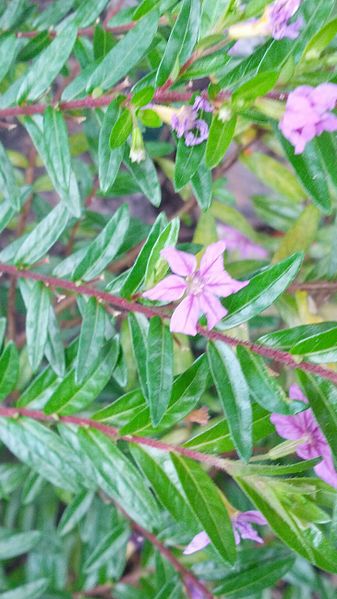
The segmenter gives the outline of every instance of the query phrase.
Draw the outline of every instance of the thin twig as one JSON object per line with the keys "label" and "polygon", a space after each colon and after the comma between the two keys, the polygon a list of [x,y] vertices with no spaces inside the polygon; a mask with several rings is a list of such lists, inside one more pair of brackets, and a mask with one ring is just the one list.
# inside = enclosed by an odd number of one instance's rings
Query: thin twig
{"label": "thin twig", "polygon": [[[150,318],[154,316],[159,316],[162,318],[170,318],[171,314],[167,308],[154,308],[132,301],[127,300],[104,291],[96,289],[86,284],[79,284],[76,282],[49,276],[39,273],[27,270],[20,270],[13,265],[5,264],[0,264],[0,272],[16,277],[40,281],[50,287],[63,289],[76,294],[81,294],[97,298],[124,312],[135,312],[141,313]],[[289,353],[246,341],[239,340],[214,330],[210,331],[203,327],[198,326],[198,333],[209,340],[218,340],[234,347],[240,346],[244,346],[255,353],[264,357],[275,361],[292,369],[299,369],[309,373],[314,374],[337,384],[337,372],[306,361],[297,362]]]}

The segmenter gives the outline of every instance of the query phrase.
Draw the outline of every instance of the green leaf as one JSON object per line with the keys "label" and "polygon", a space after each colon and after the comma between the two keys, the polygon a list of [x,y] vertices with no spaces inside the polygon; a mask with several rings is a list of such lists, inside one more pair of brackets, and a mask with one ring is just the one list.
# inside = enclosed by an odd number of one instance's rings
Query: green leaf
{"label": "green leaf", "polygon": [[20,197],[20,191],[16,184],[14,171],[12,165],[4,148],[0,142],[0,181],[2,193],[3,193],[6,200],[8,200],[11,206],[15,211],[19,210],[21,206]]}
{"label": "green leaf", "polygon": [[172,459],[185,494],[190,505],[193,511],[200,522],[202,528],[207,534],[212,544],[222,558],[226,561],[232,564],[235,562],[236,554],[236,549],[234,540],[232,524],[225,505],[224,499],[222,495],[207,473],[203,471],[200,465],[190,460],[184,459],[177,455],[172,454]]}
{"label": "green leaf", "polygon": [[105,535],[85,561],[83,567],[85,572],[93,572],[111,560],[113,556],[120,553],[123,549],[126,550],[126,544],[131,533],[125,523],[118,524],[110,531]]}
{"label": "green leaf", "polygon": [[91,297],[85,305],[81,330],[79,338],[79,342],[75,370],[75,383],[79,385],[96,369],[98,360],[101,354],[103,348],[105,331],[106,315],[105,309],[95,297]]}
{"label": "green leaf", "polygon": [[277,560],[273,554],[269,559],[264,558],[253,564],[243,565],[238,572],[230,573],[224,576],[220,585],[216,587],[214,591],[215,595],[223,594],[227,597],[232,597],[236,599],[240,598],[244,599],[275,585],[279,579],[283,577],[290,569],[293,565],[294,561],[294,556],[290,554],[286,554]]}
{"label": "green leaf", "polygon": [[141,389],[144,396],[146,399],[148,397],[147,376],[147,342],[149,325],[147,320],[143,315],[130,313],[128,316],[128,320],[130,332],[132,347],[137,369],[138,377]]}
{"label": "green leaf", "polygon": [[173,344],[171,335],[168,329],[163,323],[161,318],[158,316],[151,318],[150,323],[147,341],[146,370],[148,398],[151,420],[154,427],[156,427],[162,419],[165,413],[171,395],[173,380]]}
{"label": "green leaf", "polygon": [[97,87],[106,90],[110,88],[129,73],[129,72],[140,60],[144,55],[150,46],[158,28],[159,12],[155,9],[142,18],[133,29],[126,34],[109,52],[91,75],[87,84],[86,92],[89,93]]}
{"label": "green leaf", "polygon": [[105,349],[102,357],[100,361],[96,366],[94,371],[81,383],[76,383],[75,376],[75,369],[70,370],[63,380],[57,386],[53,391],[46,404],[44,409],[47,414],[58,413],[62,415],[67,415],[79,412],[92,403],[105,387],[110,379],[118,358],[119,346],[116,338],[109,341]]}
{"label": "green leaf", "polygon": [[180,225],[179,219],[175,218],[169,223],[160,234],[156,242],[153,246],[146,266],[145,279],[144,283],[146,288],[150,288],[164,276],[168,270],[168,266],[167,261],[163,259],[160,255],[161,250],[169,246],[175,246],[178,238]]}
{"label": "green leaf", "polygon": [[319,136],[315,139],[316,147],[317,151],[318,150],[323,161],[326,173],[335,189],[337,189],[337,172],[335,167],[337,156],[337,146],[336,135],[333,133],[324,132]]}
{"label": "green leaf", "polygon": [[252,411],[249,396],[249,391],[238,360],[233,351],[222,342],[209,343],[208,350],[208,356],[210,368],[215,385],[226,416],[231,435],[239,456],[247,462],[252,452]]}
{"label": "green leaf", "polygon": [[103,192],[107,192],[109,188],[113,185],[120,167],[122,161],[124,149],[122,148],[110,149],[109,142],[111,131],[119,113],[119,100],[113,100],[106,111],[104,115],[103,121],[99,136],[98,161],[98,165],[100,186]]}
{"label": "green leaf", "polygon": [[20,42],[16,38],[15,34],[10,34],[6,35],[2,35],[0,41],[0,81],[2,81],[8,72],[15,58],[17,51],[18,46]]}
{"label": "green leaf", "polygon": [[139,163],[130,161],[129,152],[130,150],[128,145],[126,145],[123,160],[132,177],[137,183],[138,186],[142,192],[154,206],[158,207],[161,202],[161,188],[156,169],[153,162],[147,154],[145,159]]}
{"label": "green leaf", "polygon": [[60,30],[55,38],[52,42],[38,57],[26,72],[17,94],[17,103],[28,101],[34,102],[46,91],[55,79],[68,59],[75,43],[77,35],[77,28],[72,24],[68,24]]}
{"label": "green leaf", "polygon": [[109,143],[110,149],[114,149],[124,144],[127,139],[131,133],[133,124],[133,120],[131,111],[127,108],[123,108],[120,113],[115,123],[112,128],[109,139]]}
{"label": "green leaf", "polygon": [[8,396],[13,390],[16,386],[18,380],[19,372],[19,358],[16,346],[11,340],[2,353],[0,357],[0,400],[1,400]]}
{"label": "green leaf", "polygon": [[285,290],[290,284],[296,276],[302,263],[302,255],[297,253],[277,264],[263,270],[249,281],[247,286],[224,300],[224,304],[229,313],[221,322],[221,328],[228,329],[245,322],[271,305]]}
{"label": "green leaf", "polygon": [[63,378],[65,373],[65,361],[64,348],[60,329],[52,306],[50,306],[48,325],[47,340],[45,350],[45,355],[50,365],[54,371],[59,377]]}
{"label": "green leaf", "polygon": [[279,73],[274,71],[264,71],[266,72],[259,73],[254,77],[250,80],[243,84],[238,88],[234,91],[232,98],[233,103],[239,106],[241,102],[250,101],[260,96],[265,95],[271,90],[273,89],[279,77]]}
{"label": "green leaf", "polygon": [[210,170],[202,163],[199,168],[193,176],[191,180],[192,188],[194,194],[201,209],[201,210],[206,211],[210,207],[212,199],[212,174]]}
{"label": "green leaf", "polygon": [[[293,514],[294,506],[298,491],[295,485],[291,494],[292,488],[286,481],[276,480],[266,477],[250,476],[245,478],[236,477],[237,482],[259,511],[264,515],[275,534],[288,546],[316,566],[326,571],[335,573],[337,569],[337,551],[324,535],[322,531],[311,521],[304,517],[304,512],[301,518]],[[301,493],[301,504],[310,505],[307,497],[303,498]],[[313,485],[314,480],[310,479],[310,497],[315,489]]]}
{"label": "green leaf", "polygon": [[98,23],[95,28],[93,41],[93,45],[94,59],[97,60],[103,59],[116,43],[115,39],[111,33],[102,27]]}
{"label": "green leaf", "polygon": [[28,265],[33,264],[42,258],[56,242],[62,234],[68,224],[69,218],[69,213],[64,204],[60,203],[52,209],[46,217],[39,222],[32,232],[26,236],[15,255],[15,263],[18,264]]}
{"label": "green leaf", "polygon": [[304,252],[310,248],[316,236],[321,218],[321,213],[314,205],[307,205],[293,224],[282,239],[278,248],[273,257],[273,261],[278,261],[283,259],[297,251],[302,251]]}
{"label": "green leaf", "polygon": [[334,39],[336,35],[337,31],[337,17],[323,26],[312,38],[307,45],[304,51],[303,57],[308,60],[315,59],[319,57],[321,53]]}
{"label": "green leaf", "polygon": [[39,599],[44,594],[47,589],[49,585],[49,579],[45,578],[41,578],[39,579],[20,586],[16,586],[16,588],[12,590],[8,590],[0,594],[0,599],[27,599],[29,596],[29,599]]}
{"label": "green leaf", "polygon": [[337,358],[337,351],[336,347],[337,341],[337,326],[335,322],[324,322],[311,325],[303,325],[270,333],[259,338],[259,342],[268,346],[290,352],[295,355],[302,355],[309,356],[312,361],[323,362],[334,362]]}
{"label": "green leaf", "polygon": [[99,431],[93,430],[80,430],[78,434],[82,448],[91,462],[95,469],[98,483],[106,493],[122,505],[130,517],[149,530],[153,530],[159,523],[159,513],[157,505],[151,493],[145,483],[142,477],[134,466],[124,455],[108,437]]}
{"label": "green leaf", "polygon": [[315,416],[330,446],[335,459],[337,459],[337,387],[328,381],[315,376],[300,372],[297,373],[304,393],[307,398]]}
{"label": "green leaf", "polygon": [[174,186],[176,191],[180,191],[192,178],[198,169],[202,161],[206,147],[206,142],[193,146],[187,146],[183,137],[178,140],[176,159],[174,178]]}
{"label": "green leaf", "polygon": [[73,272],[72,278],[76,280],[82,279],[88,281],[100,275],[116,255],[124,240],[129,224],[129,213],[127,204],[123,204],[115,213],[101,232],[89,246],[84,256]]}
{"label": "green leaf", "polygon": [[16,532],[9,529],[1,528],[0,531],[0,560],[5,560],[27,553],[37,544],[41,537],[41,533],[38,531]]}
{"label": "green leaf", "polygon": [[205,159],[207,167],[211,169],[215,167],[220,163],[226,152],[231,142],[235,132],[237,117],[233,116],[226,122],[221,121],[217,115],[213,115],[206,147],[206,152]]}
{"label": "green leaf", "polygon": [[130,448],[132,456],[149,482],[160,502],[163,506],[182,527],[192,534],[196,527],[195,533],[199,531],[196,525],[197,521],[187,501],[180,491],[162,467],[160,463],[160,458],[154,450],[145,449],[139,445],[131,443]]}
{"label": "green leaf", "polygon": [[77,457],[73,453],[69,451],[69,447],[62,441],[58,435],[39,423],[29,418],[21,418],[18,420],[7,418],[1,418],[0,439],[17,458],[54,485],[66,490],[73,492],[78,492],[79,486],[81,487],[83,480],[81,473],[81,464]]}
{"label": "green leaf", "polygon": [[4,340],[5,337],[6,327],[7,322],[5,317],[0,317],[0,350],[1,350]]}
{"label": "green leaf", "polygon": [[131,269],[127,275],[119,292],[122,297],[129,297],[137,291],[144,278],[146,266],[148,262],[151,252],[164,226],[165,219],[163,214],[161,213],[157,218],[152,226],[143,246],[138,255]]}
{"label": "green leaf", "polygon": [[63,513],[58,525],[58,532],[61,536],[65,536],[74,529],[88,511],[89,510],[94,498],[94,493],[92,492],[83,491],[77,494],[71,503],[67,506]]}
{"label": "green leaf", "polygon": [[48,320],[50,305],[50,298],[48,289],[43,283],[36,281],[33,285],[30,293],[27,310],[26,325],[27,346],[29,359],[33,372],[37,370],[42,360],[47,340],[47,328],[46,324]]}
{"label": "green leaf", "polygon": [[293,167],[298,178],[318,208],[325,214],[330,214],[331,210],[331,200],[327,182],[327,176],[326,169],[317,144],[317,140],[315,139],[308,143],[304,151],[300,154],[296,155],[293,147],[281,134],[279,130],[275,127],[275,132],[285,152],[286,156]]}
{"label": "green leaf", "polygon": [[298,404],[288,399],[282,388],[277,382],[274,377],[269,374],[264,362],[260,356],[254,354],[242,345],[237,348],[237,355],[244,375],[249,388],[249,392],[253,399],[264,408],[270,412],[274,413],[289,414],[294,413],[293,407]]}
{"label": "green leaf", "polygon": [[156,87],[162,86],[166,82],[175,66],[176,62],[181,66],[190,56],[198,38],[200,19],[200,4],[199,0],[182,0],[180,11],[173,27],[156,75]]}
{"label": "green leaf", "polygon": [[69,191],[71,171],[71,158],[68,137],[68,133],[65,121],[61,111],[50,106],[45,111],[43,128],[44,134],[45,146],[49,161],[54,172],[54,177],[58,182],[58,186],[66,192]]}

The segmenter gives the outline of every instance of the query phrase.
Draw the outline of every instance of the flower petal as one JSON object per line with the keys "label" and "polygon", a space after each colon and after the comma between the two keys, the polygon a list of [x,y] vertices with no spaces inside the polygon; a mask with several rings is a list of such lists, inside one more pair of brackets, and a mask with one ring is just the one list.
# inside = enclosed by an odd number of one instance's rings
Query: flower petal
{"label": "flower petal", "polygon": [[209,538],[205,531],[201,531],[201,532],[197,534],[187,546],[183,552],[185,555],[189,555],[203,549],[203,548],[207,546],[210,542]]}
{"label": "flower petal", "polygon": [[170,328],[171,332],[183,333],[185,334],[194,336],[197,332],[196,328],[200,313],[199,297],[192,295],[188,295],[177,307],[173,312],[170,323]]}
{"label": "flower petal", "polygon": [[307,399],[300,388],[297,384],[292,384],[289,389],[289,398],[293,400],[297,400],[302,401],[306,403],[308,403],[308,401]]}
{"label": "flower petal", "polygon": [[169,302],[178,300],[182,297],[186,290],[187,286],[185,281],[181,277],[174,275],[169,275],[159,282],[156,286],[149,290],[143,293],[143,297],[151,300],[164,301]]}
{"label": "flower petal", "polygon": [[319,478],[320,478],[328,484],[337,489],[337,473],[334,467],[332,457],[329,458],[324,458],[318,465],[314,467],[314,470]]}
{"label": "flower petal", "polygon": [[163,258],[167,261],[173,273],[182,276],[191,276],[195,271],[197,267],[197,262],[196,257],[192,254],[185,252],[177,250],[173,247],[168,247],[163,249],[160,253]]}
{"label": "flower petal", "polygon": [[274,425],[279,436],[285,439],[292,440],[296,440],[300,439],[305,434],[306,430],[303,424],[302,419],[300,421],[298,417],[302,415],[300,414],[288,416],[277,414],[272,414],[270,418],[273,425]]}
{"label": "flower petal", "polygon": [[220,297],[226,297],[232,294],[236,293],[243,288],[248,285],[249,281],[238,281],[230,277],[230,275],[225,271],[223,269],[221,273],[220,270],[217,274],[207,279],[205,288],[207,291]]}
{"label": "flower petal", "polygon": [[208,246],[201,260],[199,272],[201,277],[209,276],[214,271],[216,274],[221,266],[223,270],[223,263],[222,259],[218,260],[222,255],[226,247],[226,243],[223,241],[219,241]]}
{"label": "flower petal", "polygon": [[199,295],[199,303],[201,312],[205,314],[207,318],[207,327],[210,331],[227,313],[227,311],[222,305],[216,296],[211,293],[205,292]]}
{"label": "flower petal", "polygon": [[267,525],[267,521],[263,515],[257,510],[249,510],[245,512],[242,512],[237,516],[236,521],[243,522],[249,522],[254,523],[260,525]]}

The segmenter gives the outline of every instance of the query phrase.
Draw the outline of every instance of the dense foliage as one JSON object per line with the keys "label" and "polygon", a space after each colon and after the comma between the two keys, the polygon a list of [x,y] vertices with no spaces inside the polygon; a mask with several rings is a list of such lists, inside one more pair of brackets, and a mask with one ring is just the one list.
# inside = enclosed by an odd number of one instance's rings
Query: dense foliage
{"label": "dense foliage", "polygon": [[0,599],[62,599],[96,597],[123,599],[208,599],[214,596],[249,599],[335,597],[337,566],[336,518],[337,510],[337,325],[336,321],[337,95],[336,0],[150,0],[132,1],[84,0],[0,0],[0,269],[1,277],[0,358]]}

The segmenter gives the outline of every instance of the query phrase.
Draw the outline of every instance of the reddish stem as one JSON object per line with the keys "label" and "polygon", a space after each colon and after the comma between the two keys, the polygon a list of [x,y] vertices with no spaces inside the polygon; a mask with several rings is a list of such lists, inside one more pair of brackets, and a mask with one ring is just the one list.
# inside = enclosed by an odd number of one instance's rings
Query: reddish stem
{"label": "reddish stem", "polygon": [[[98,290],[86,284],[78,284],[74,282],[45,275],[27,270],[19,270],[15,266],[6,264],[0,264],[0,272],[6,273],[12,276],[33,280],[42,281],[48,286],[64,289],[76,293],[81,293],[88,296],[93,296],[123,311],[141,313],[150,318],[158,315],[163,318],[169,318],[170,314],[166,309],[149,307],[142,304],[119,297],[104,291]],[[337,384],[337,373],[313,363],[305,361],[298,362],[288,353],[258,344],[240,340],[226,335],[217,331],[209,331],[205,328],[198,326],[198,333],[209,340],[218,340],[234,347],[240,346],[244,346],[255,353],[284,365],[292,369],[299,369],[319,376]]]}

